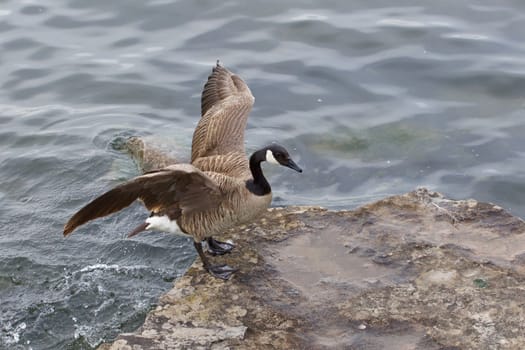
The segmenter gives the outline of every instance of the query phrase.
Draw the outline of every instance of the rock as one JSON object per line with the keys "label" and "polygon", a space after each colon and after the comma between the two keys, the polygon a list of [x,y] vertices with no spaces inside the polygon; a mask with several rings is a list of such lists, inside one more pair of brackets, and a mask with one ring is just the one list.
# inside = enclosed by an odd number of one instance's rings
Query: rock
{"label": "rock", "polygon": [[[161,297],[157,308],[149,313],[143,326],[133,333],[121,334],[113,343],[100,345],[102,350],[181,349],[487,349],[525,349],[525,223],[497,206],[472,200],[449,200],[438,193],[422,188],[408,194],[393,196],[351,211],[333,211],[312,207],[272,208],[256,222],[225,233],[221,240],[232,239],[237,246],[231,254],[212,259],[241,269],[230,281],[217,280],[203,271],[200,260],[196,261],[184,276],[177,280],[172,290]],[[127,148],[142,169],[156,168],[173,163],[175,159],[137,139],[128,140]]]}
{"label": "rock", "polygon": [[341,349],[525,349],[525,223],[496,206],[471,200],[456,202],[424,188],[407,194],[390,197],[352,211],[332,211],[311,207],[271,208],[262,218],[250,225],[225,233],[221,239],[232,239],[237,245],[231,255],[212,258],[241,269],[231,280],[224,282],[204,273],[199,260],[175,284],[173,289],[161,297],[158,307],[148,315],[143,326],[135,332],[120,335],[112,344],[104,344],[99,349]]}

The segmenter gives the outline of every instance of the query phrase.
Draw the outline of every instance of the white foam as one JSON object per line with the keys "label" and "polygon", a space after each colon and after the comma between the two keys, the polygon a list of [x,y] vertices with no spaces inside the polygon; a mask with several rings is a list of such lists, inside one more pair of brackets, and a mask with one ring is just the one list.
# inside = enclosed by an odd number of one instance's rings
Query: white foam
{"label": "white foam", "polygon": [[5,335],[2,335],[2,341],[9,345],[16,344],[20,341],[20,336],[21,334],[27,327],[25,322],[20,323],[14,327],[9,323],[5,324],[3,328]]}
{"label": "white foam", "polygon": [[85,267],[80,270],[80,272],[84,273],[85,272],[89,272],[97,270],[119,270],[119,265],[113,264],[114,265],[102,264],[93,264],[95,265],[90,265]]}

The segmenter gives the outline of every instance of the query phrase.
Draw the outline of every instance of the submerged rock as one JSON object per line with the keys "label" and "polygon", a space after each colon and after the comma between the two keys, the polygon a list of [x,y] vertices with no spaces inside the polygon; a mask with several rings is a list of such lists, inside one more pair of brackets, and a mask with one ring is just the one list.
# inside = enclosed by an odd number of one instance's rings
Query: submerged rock
{"label": "submerged rock", "polygon": [[237,245],[231,254],[213,259],[241,269],[230,281],[217,280],[203,271],[199,259],[175,284],[173,289],[161,297],[157,308],[149,313],[143,326],[135,332],[122,334],[111,344],[102,344],[101,349],[322,349],[524,349],[525,342],[525,223],[496,206],[471,200],[461,201],[448,200],[438,193],[421,189],[407,194],[390,197],[352,211],[332,211],[310,207],[271,208],[258,222],[226,233],[220,239],[232,239]]}

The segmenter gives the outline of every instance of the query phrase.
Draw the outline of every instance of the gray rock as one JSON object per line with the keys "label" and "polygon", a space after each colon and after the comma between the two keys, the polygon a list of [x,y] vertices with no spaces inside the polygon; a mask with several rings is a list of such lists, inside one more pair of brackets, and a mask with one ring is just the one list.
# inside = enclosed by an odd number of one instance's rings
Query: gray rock
{"label": "gray rock", "polygon": [[390,197],[352,211],[332,211],[310,207],[271,208],[258,222],[226,233],[220,239],[231,239],[237,244],[232,254],[212,259],[241,268],[231,280],[224,282],[204,273],[199,260],[175,284],[173,289],[161,297],[158,308],[148,314],[143,326],[135,332],[120,335],[112,344],[104,344],[99,349],[346,349],[525,349],[525,222],[494,205],[470,200],[453,201],[424,188],[407,194]]}

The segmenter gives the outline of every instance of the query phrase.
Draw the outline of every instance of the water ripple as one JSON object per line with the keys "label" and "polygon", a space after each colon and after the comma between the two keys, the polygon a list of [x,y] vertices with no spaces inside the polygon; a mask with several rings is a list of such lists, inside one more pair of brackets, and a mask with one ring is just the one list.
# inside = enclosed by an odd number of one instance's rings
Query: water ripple
{"label": "water ripple", "polygon": [[274,141],[287,145],[305,171],[294,175],[284,169],[265,168],[275,193],[274,205],[309,204],[335,208],[348,208],[423,185],[457,198],[471,197],[496,203],[524,217],[525,144],[522,136],[525,131],[524,3],[511,0],[477,3],[447,1],[428,3],[406,0],[397,3],[322,1],[209,2],[159,0],[146,2],[63,0],[45,4],[7,0],[0,11],[1,82],[0,95],[0,227],[0,297],[2,303],[0,347],[46,349],[88,348],[138,326],[153,303],[194,258],[190,240],[151,232],[129,241],[124,235],[148,214],[139,206],[84,226],[65,240],[60,232],[67,217],[97,194],[138,173],[135,164],[115,145],[128,135],[148,136],[188,153],[191,137],[200,112],[200,91],[217,58],[249,83],[256,100],[245,136],[248,151]]}

